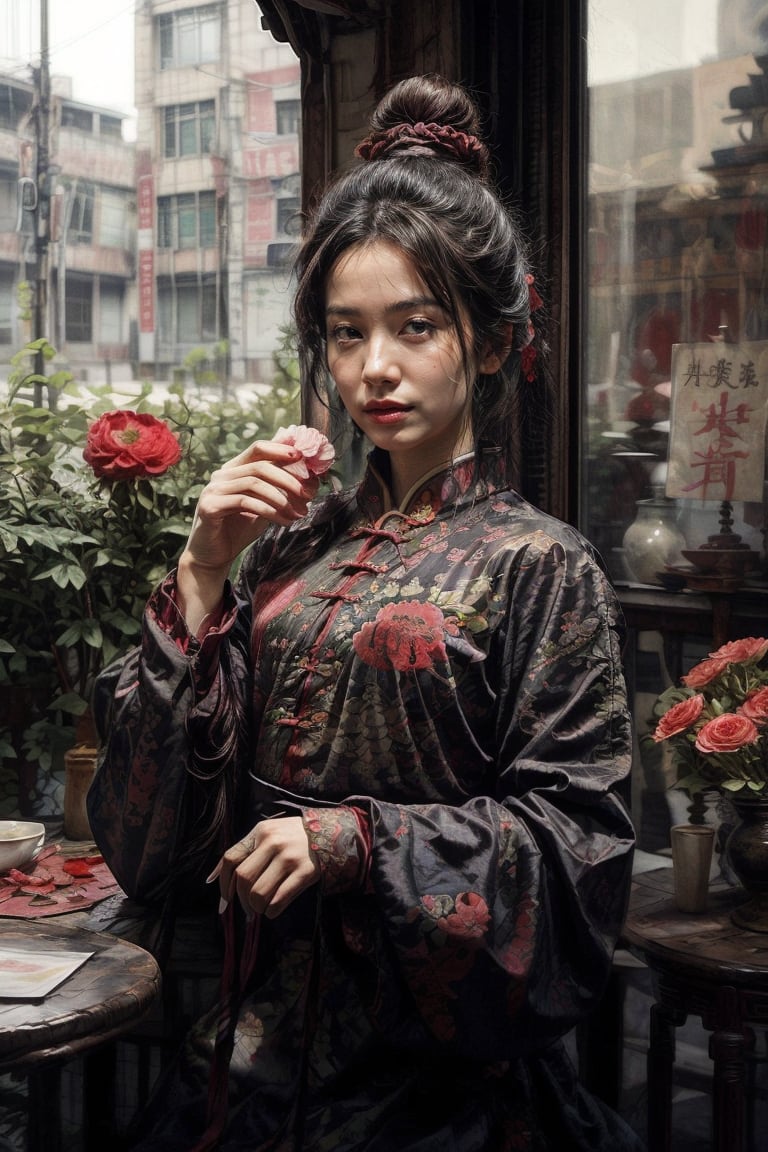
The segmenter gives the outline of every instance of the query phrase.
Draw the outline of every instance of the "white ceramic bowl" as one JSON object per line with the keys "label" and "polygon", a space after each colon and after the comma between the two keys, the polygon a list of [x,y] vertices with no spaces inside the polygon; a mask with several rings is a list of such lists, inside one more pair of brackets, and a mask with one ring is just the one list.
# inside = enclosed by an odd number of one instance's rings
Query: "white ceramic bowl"
{"label": "white ceramic bowl", "polygon": [[0,873],[6,872],[11,868],[23,868],[34,860],[43,847],[45,836],[45,827],[42,823],[18,820],[0,820]]}

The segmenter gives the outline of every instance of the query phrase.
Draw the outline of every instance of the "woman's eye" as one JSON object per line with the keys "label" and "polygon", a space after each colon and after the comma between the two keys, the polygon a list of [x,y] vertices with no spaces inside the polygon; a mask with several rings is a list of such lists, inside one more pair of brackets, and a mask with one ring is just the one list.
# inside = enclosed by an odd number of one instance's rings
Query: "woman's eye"
{"label": "woman's eye", "polygon": [[349,325],[338,325],[333,328],[331,335],[332,339],[339,343],[343,343],[360,338],[360,332]]}
{"label": "woman's eye", "polygon": [[425,319],[419,318],[410,320],[405,326],[405,331],[409,334],[420,336],[434,332],[436,326],[431,322]]}

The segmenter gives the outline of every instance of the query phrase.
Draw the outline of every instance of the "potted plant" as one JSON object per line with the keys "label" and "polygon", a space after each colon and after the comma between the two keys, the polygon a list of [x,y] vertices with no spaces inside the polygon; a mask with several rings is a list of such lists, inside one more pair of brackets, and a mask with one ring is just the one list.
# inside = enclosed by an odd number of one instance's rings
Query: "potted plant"
{"label": "potted plant", "polygon": [[719,647],[682,677],[680,685],[669,688],[658,697],[653,709],[658,721],[651,738],[672,748],[679,770],[677,787],[695,795],[715,788],[730,798],[738,820],[724,847],[733,871],[750,894],[750,900],[734,912],[734,918],[740,925],[768,932],[768,666],[768,638],[752,637],[736,640]]}
{"label": "potted plant", "polygon": [[[65,755],[74,745],[89,742],[89,705],[94,679],[105,665],[139,639],[143,607],[154,586],[174,564],[186,537],[197,498],[211,471],[252,439],[270,436],[279,422],[295,416],[299,392],[292,387],[255,395],[247,411],[234,399],[188,399],[177,386],[160,400],[152,400],[150,384],[144,385],[126,408],[118,408],[108,387],[86,388],[64,370],[42,375],[31,370],[35,357],[51,366],[55,350],[44,340],[29,343],[14,359],[6,397],[0,405],[0,690],[15,696],[22,713],[0,715],[0,761],[20,764],[20,807],[36,803],[38,780],[63,764]],[[39,392],[47,393],[48,404],[39,403]]]}

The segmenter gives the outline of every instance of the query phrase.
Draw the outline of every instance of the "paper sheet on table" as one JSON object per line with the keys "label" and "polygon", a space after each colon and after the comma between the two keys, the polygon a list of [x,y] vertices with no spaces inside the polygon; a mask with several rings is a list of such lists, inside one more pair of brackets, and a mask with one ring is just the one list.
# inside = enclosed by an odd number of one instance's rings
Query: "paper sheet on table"
{"label": "paper sheet on table", "polygon": [[81,967],[95,953],[68,951],[48,951],[8,948],[0,946],[0,999],[40,999],[49,993]]}

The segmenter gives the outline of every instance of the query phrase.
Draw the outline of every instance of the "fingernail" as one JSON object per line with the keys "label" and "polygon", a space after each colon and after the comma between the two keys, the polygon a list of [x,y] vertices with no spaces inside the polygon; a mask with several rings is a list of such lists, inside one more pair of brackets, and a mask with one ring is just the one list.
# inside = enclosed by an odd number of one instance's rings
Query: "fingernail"
{"label": "fingernail", "polygon": [[216,880],[220,874],[221,870],[221,862],[219,862],[214,869],[206,879],[204,883],[209,884]]}
{"label": "fingernail", "polygon": [[219,903],[218,910],[219,914],[222,914],[226,909],[228,907],[229,901],[221,896]]}

